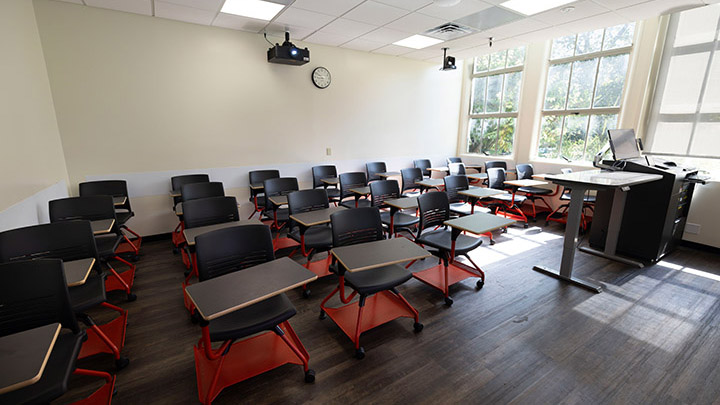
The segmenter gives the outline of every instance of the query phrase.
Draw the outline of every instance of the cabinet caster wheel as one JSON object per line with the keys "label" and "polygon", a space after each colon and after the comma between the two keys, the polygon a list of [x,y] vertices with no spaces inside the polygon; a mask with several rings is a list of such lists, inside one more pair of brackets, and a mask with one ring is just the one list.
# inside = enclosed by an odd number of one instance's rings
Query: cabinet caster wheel
{"label": "cabinet caster wheel", "polygon": [[361,348],[356,349],[355,357],[360,360],[361,358],[362,360],[365,356],[365,351],[363,347],[359,347]]}
{"label": "cabinet caster wheel", "polygon": [[422,331],[424,327],[423,323],[415,322],[413,326],[415,332],[417,333]]}
{"label": "cabinet caster wheel", "polygon": [[306,290],[303,290],[302,295],[303,298],[307,299],[309,298],[311,294],[311,290],[307,289],[304,289]]}
{"label": "cabinet caster wheel", "polygon": [[482,289],[484,285],[484,281],[482,280],[478,280],[476,284],[476,289],[480,290],[481,289]]}
{"label": "cabinet caster wheel", "polygon": [[136,300],[137,298],[136,294],[132,293],[128,293],[130,294],[127,294],[127,300],[128,302],[132,302]]}
{"label": "cabinet caster wheel", "polygon": [[310,369],[309,370],[305,372],[305,382],[308,383],[313,383],[315,380],[315,374],[314,370]]}
{"label": "cabinet caster wheel", "polygon": [[322,320],[326,319],[327,315],[326,315],[325,311],[321,310],[319,315],[319,319]]}
{"label": "cabinet caster wheel", "polygon": [[445,305],[449,307],[453,305],[454,302],[452,298],[448,297],[446,297],[445,300]]}
{"label": "cabinet caster wheel", "polygon": [[121,370],[128,366],[130,362],[130,360],[126,357],[120,357],[119,359],[115,360],[115,365],[117,370]]}

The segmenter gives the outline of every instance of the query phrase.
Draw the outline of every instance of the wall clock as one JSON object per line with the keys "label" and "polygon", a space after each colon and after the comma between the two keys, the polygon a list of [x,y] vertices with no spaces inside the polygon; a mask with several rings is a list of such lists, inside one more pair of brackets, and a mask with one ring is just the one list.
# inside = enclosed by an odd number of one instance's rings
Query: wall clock
{"label": "wall clock", "polygon": [[312,72],[312,76],[311,76],[313,84],[320,89],[324,89],[328,87],[331,83],[331,75],[328,69],[324,67],[316,67]]}

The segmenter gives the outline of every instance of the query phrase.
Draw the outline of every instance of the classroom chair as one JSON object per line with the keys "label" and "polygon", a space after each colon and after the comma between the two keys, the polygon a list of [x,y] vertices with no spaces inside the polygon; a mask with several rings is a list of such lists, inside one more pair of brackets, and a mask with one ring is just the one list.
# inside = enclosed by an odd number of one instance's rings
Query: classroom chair
{"label": "classroom chair", "polygon": [[462,175],[466,175],[466,169],[464,164],[462,163],[449,163],[448,166],[449,175],[454,176]]}
{"label": "classroom chair", "polygon": [[[350,172],[348,173],[343,173],[339,175],[340,193],[340,205],[350,208],[369,207],[371,202],[365,198],[361,198],[349,190],[368,186],[366,174],[362,172]],[[348,197],[354,197],[352,201],[342,201]]]}
{"label": "classroom chair", "polygon": [[[544,212],[552,212],[553,210],[549,204],[544,198],[553,196],[556,194],[552,190],[540,187],[528,186],[530,187],[519,187],[516,191],[523,193],[532,206],[532,218],[535,222],[538,213],[536,205],[536,201],[541,201],[545,206]],[[516,164],[517,175],[517,179],[533,179],[534,169],[532,164]]]}
{"label": "classroom chair", "polygon": [[[193,200],[212,197],[221,197],[225,196],[223,182],[203,182],[201,183],[192,183],[186,184],[181,187],[182,192],[181,201],[183,205],[188,201]],[[182,260],[188,270],[192,265],[192,260],[187,254],[187,249],[181,249],[182,255]],[[185,229],[184,216],[179,214],[179,219],[181,223],[181,230]],[[183,233],[182,238],[183,244],[185,241],[184,234]]]}
{"label": "classroom chair", "polygon": [[[102,353],[113,354],[118,371],[129,364],[129,359],[120,353],[124,346],[128,312],[107,302],[104,278],[93,234],[89,221],[81,220],[73,220],[18,228],[0,233],[0,263],[44,258],[68,261],[91,258],[96,259],[93,272],[82,285],[69,288],[70,303],[74,313],[87,327],[88,339],[83,344],[79,357],[83,358]],[[98,325],[86,311],[100,306],[118,312],[118,316],[104,324]]]}
{"label": "classroom chair", "polygon": [[[46,404],[59,398],[67,391],[71,374],[105,379],[105,383],[88,397],[76,404],[111,404],[116,377],[106,372],[76,368],[76,364],[86,333],[79,327],[71,305],[64,274],[62,261],[58,259],[41,259],[0,264],[0,326],[0,337],[6,336],[59,322],[62,328],[46,361],[44,370],[40,379],[32,385],[0,395],[0,404]],[[0,355],[4,367],[13,367],[3,359],[5,354]]]}
{"label": "classroom chair", "polygon": [[125,241],[117,249],[117,253],[132,253],[135,259],[137,259],[142,241],[142,237],[127,226],[127,222],[134,216],[130,203],[127,187],[127,182],[124,180],[106,180],[100,181],[83,182],[79,184],[79,192],[80,196],[100,195],[108,195],[125,199],[124,203],[120,205],[115,205],[116,217],[120,229],[128,232],[134,236],[131,240],[123,233]]}
{"label": "classroom chair", "polygon": [[[329,270],[331,259],[331,255],[328,253],[327,258],[312,262],[312,258],[316,253],[323,252],[329,252],[332,247],[332,233],[329,224],[318,225],[307,227],[289,219],[289,229],[288,236],[300,244],[301,254],[307,258],[305,267],[314,273],[319,277],[323,277],[331,274]],[[324,189],[312,189],[310,190],[302,190],[293,192],[287,195],[290,215],[322,209],[329,208],[329,201]],[[307,285],[303,285],[303,297],[308,298],[311,292]]]}
{"label": "classroom chair", "polygon": [[431,161],[428,159],[418,159],[413,161],[413,164],[414,168],[418,168],[422,171],[422,175],[424,178],[428,178],[432,175],[429,169],[432,165]]}
{"label": "classroom chair", "polygon": [[459,157],[448,157],[446,160],[446,164],[448,165],[452,163],[462,163],[462,159]]}
{"label": "classroom chair", "polygon": [[[395,288],[412,278],[412,274],[400,265],[391,265],[354,273],[348,272],[337,262],[333,270],[338,276],[339,284],[321,303],[320,320],[329,315],[340,326],[339,319],[356,316],[353,332],[346,332],[355,345],[355,356],[359,359],[365,358],[365,350],[360,344],[361,333],[389,321],[383,313],[382,305],[391,305],[394,311],[402,310],[405,314],[394,317],[410,317],[414,319],[414,330],[419,333],[423,328],[417,311]],[[337,212],[331,215],[331,223],[334,247],[338,247],[381,240],[385,239],[379,211],[375,206],[350,210]],[[337,308],[326,307],[328,300],[338,293],[342,303],[347,305]],[[349,296],[345,296],[345,285],[349,286],[353,291]],[[350,303],[357,294],[360,299],[356,302]],[[364,312],[367,303],[370,309],[366,315]]]}
{"label": "classroom chair", "polygon": [[340,190],[335,186],[330,186],[327,184],[322,182],[322,179],[329,178],[337,178],[337,168],[333,165],[323,165],[321,166],[316,166],[312,167],[313,184],[313,188],[317,188],[322,187],[326,192],[330,202],[338,203],[340,197]]}
{"label": "classroom chair", "polygon": [[266,180],[280,177],[279,170],[258,170],[249,172],[250,196],[250,201],[254,206],[254,210],[248,218],[251,219],[257,212],[261,216],[266,207],[266,203],[264,190],[252,188],[252,185],[257,184],[261,184]]}
{"label": "classroom chair", "polygon": [[381,180],[370,183],[371,195],[371,205],[381,210],[380,213],[381,221],[388,230],[388,238],[393,238],[398,230],[403,230],[411,234],[414,238],[414,234],[413,230],[419,221],[415,215],[411,215],[398,211],[391,217],[390,213],[383,201],[400,198],[400,193],[397,181],[393,180]]}
{"label": "classroom chair", "polygon": [[[49,216],[52,223],[78,219],[91,221],[102,220],[116,220],[108,234],[94,236],[100,261],[107,269],[109,273],[105,283],[106,291],[122,290],[126,293],[128,301],[133,301],[138,297],[131,291],[134,281],[136,266],[119,256],[116,251],[123,237],[118,227],[112,197],[107,195],[95,196],[72,197],[49,201]],[[119,274],[110,264],[110,260],[115,260],[127,265],[129,269]]]}
{"label": "classroom chair", "polygon": [[421,192],[421,187],[415,183],[424,179],[423,174],[421,168],[407,168],[405,169],[401,169],[402,189],[402,197],[414,197],[418,196]]}
{"label": "classroom chair", "polygon": [[[567,222],[567,211],[569,208],[571,197],[571,193],[572,189],[568,187],[563,187],[563,190],[559,198],[561,202],[565,202],[552,211],[546,218],[545,226],[547,226],[550,221],[566,224]],[[583,196],[583,206],[581,212],[581,232],[585,232],[588,228],[590,222],[587,215],[585,214],[586,210],[590,211],[592,213],[594,204],[596,199],[596,195],[586,195]],[[565,174],[573,173],[571,168],[562,168],[560,173]]]}
{"label": "classroom chair", "polygon": [[509,194],[503,194],[491,197],[491,202],[489,206],[496,216],[501,211],[503,216],[524,222],[524,227],[528,228],[528,221],[527,217],[520,207],[526,200],[526,196],[517,194],[517,187],[509,187],[505,185],[506,176],[503,168],[496,167],[494,168],[489,168],[487,172],[488,176],[488,187],[500,190],[506,189],[512,192]]}
{"label": "classroom chair", "polygon": [[[475,287],[480,290],[484,284],[485,275],[483,271],[473,262],[468,253],[483,244],[481,239],[465,235],[460,231],[454,228],[449,228],[443,224],[450,218],[451,209],[447,193],[427,193],[418,197],[418,203],[420,215],[418,233],[415,242],[426,248],[432,248],[431,253],[439,258],[441,264],[413,274],[415,278],[443,292],[446,305],[450,306],[454,303],[449,293],[449,287],[454,284],[470,277],[479,277]],[[471,263],[472,267],[455,260],[456,256],[463,256]]]}
{"label": "classroom chair", "polygon": [[[268,200],[266,203],[266,208],[263,215],[272,220],[270,229],[275,231],[274,245],[276,250],[292,247],[298,247],[297,242],[287,237],[281,237],[280,232],[285,226],[289,218],[289,209],[274,205]],[[286,196],[291,193],[299,190],[297,178],[291,177],[278,178],[268,179],[263,182],[265,191],[266,198],[277,196]]]}
{"label": "classroom chair", "polygon": [[468,178],[464,175],[451,175],[444,178],[445,193],[450,203],[450,211],[455,214],[460,216],[469,215],[474,212],[473,206],[467,202],[467,198],[460,194],[459,191],[468,190],[469,188],[469,183]]}
{"label": "classroom chair", "polygon": [[[194,347],[194,354],[198,386],[199,398],[202,403],[209,404],[224,388],[288,363],[302,365],[305,373],[305,381],[309,383],[315,381],[315,372],[309,368],[309,355],[288,321],[297,311],[286,295],[282,293],[210,321],[201,320],[202,337]],[[200,282],[275,260],[270,228],[265,225],[248,225],[218,230],[196,237],[198,269]],[[212,348],[212,342],[223,342],[216,350]]]}
{"label": "classroom chair", "polygon": [[387,168],[385,162],[370,162],[366,163],[366,167],[367,181],[370,182],[379,180],[383,180],[385,179],[377,174],[380,173],[387,173]]}
{"label": "classroom chair", "polygon": [[[193,174],[189,175],[183,175],[171,177],[171,190],[181,191],[183,185],[187,184],[205,182],[209,182],[209,175],[205,174]],[[171,234],[171,239],[174,246],[174,253],[178,252],[181,245],[185,242],[182,227],[182,222],[179,223]],[[172,209],[175,210],[175,206],[182,201],[181,196],[174,196]]]}

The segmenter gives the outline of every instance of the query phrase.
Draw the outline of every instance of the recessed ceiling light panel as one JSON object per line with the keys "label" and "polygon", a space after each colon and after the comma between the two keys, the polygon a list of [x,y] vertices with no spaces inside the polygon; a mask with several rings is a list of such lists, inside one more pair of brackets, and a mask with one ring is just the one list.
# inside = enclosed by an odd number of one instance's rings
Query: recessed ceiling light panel
{"label": "recessed ceiling light panel", "polygon": [[221,10],[222,13],[230,14],[257,19],[267,21],[272,20],[286,5],[260,0],[226,0]]}
{"label": "recessed ceiling light panel", "polygon": [[510,0],[500,4],[500,6],[513,10],[528,16],[567,4],[574,2],[575,0]]}
{"label": "recessed ceiling light panel", "polygon": [[430,46],[438,44],[445,41],[421,35],[414,35],[412,36],[396,42],[393,44],[396,45],[416,49],[421,49]]}

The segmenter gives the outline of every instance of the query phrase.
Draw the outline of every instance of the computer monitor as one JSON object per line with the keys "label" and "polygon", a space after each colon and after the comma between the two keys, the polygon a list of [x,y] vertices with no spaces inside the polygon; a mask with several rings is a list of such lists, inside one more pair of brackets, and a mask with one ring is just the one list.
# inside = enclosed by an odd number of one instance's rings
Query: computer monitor
{"label": "computer monitor", "polygon": [[632,159],[641,157],[641,153],[635,137],[634,129],[612,129],[608,131],[608,136],[613,156],[615,160]]}

